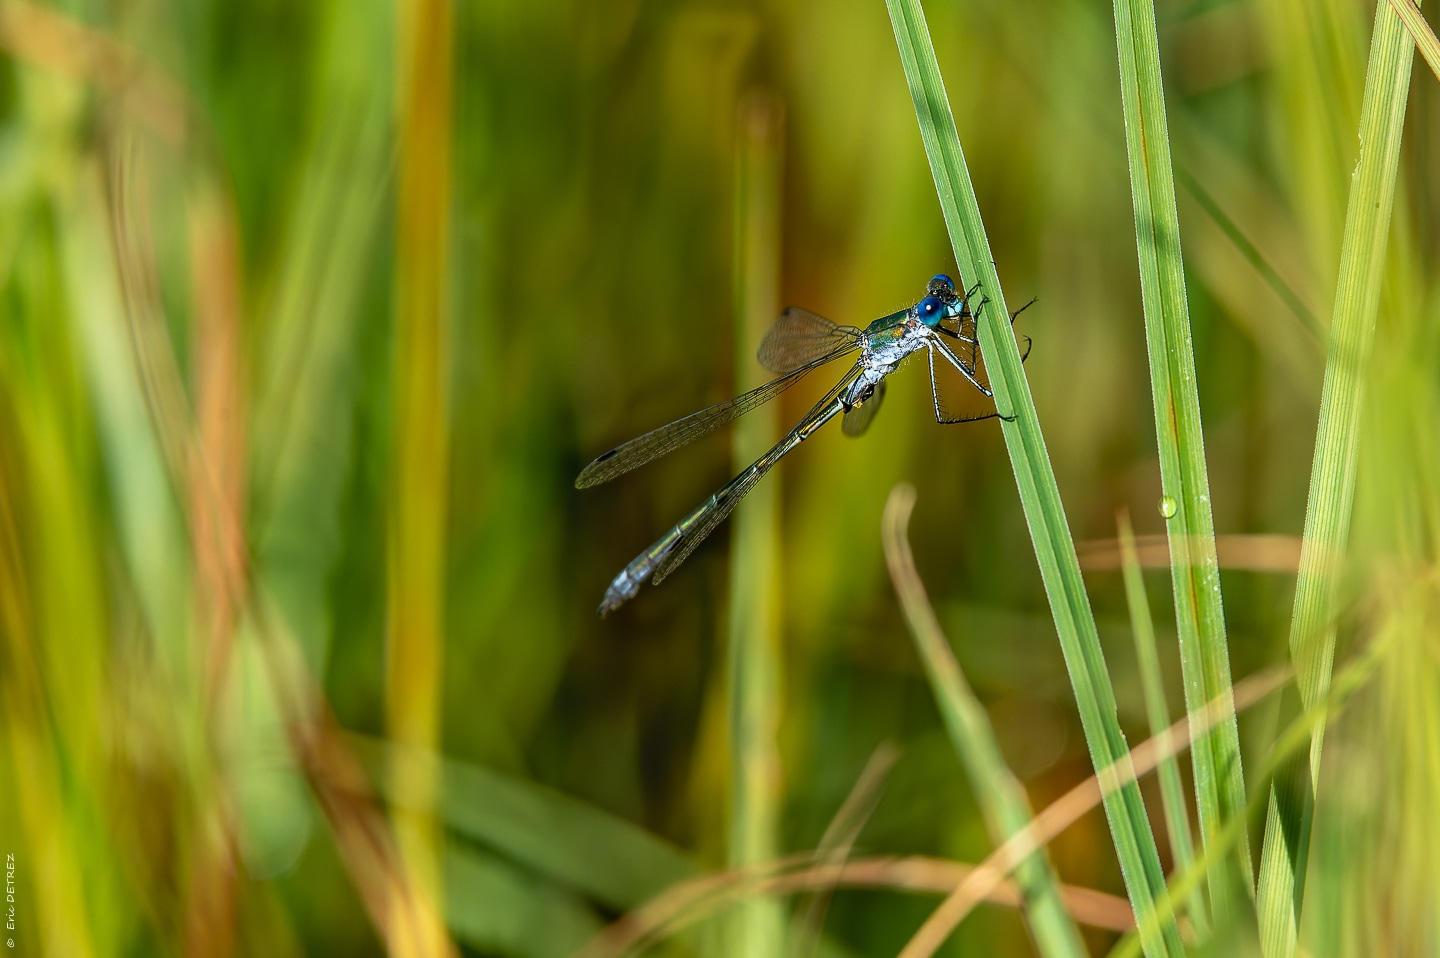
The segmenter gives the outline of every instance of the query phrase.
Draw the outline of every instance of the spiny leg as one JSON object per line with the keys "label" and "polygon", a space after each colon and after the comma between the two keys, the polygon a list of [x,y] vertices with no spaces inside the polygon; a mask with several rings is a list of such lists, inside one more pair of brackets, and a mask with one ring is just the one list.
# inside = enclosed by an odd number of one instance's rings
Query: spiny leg
{"label": "spiny leg", "polygon": [[929,363],[934,411],[937,421],[942,424],[949,424],[945,418],[941,410],[938,394],[938,387],[934,365],[934,349],[927,349],[927,354]]}
{"label": "spiny leg", "polygon": [[[979,382],[973,373],[974,366],[968,366],[953,353],[943,341],[936,339],[927,343],[932,389],[932,399],[937,422],[941,424],[951,424],[980,421],[991,418],[999,418],[1005,421],[1014,421],[1015,416],[1004,416],[997,411],[983,415],[947,419],[942,412],[938,396],[938,385],[934,365],[934,352],[937,347],[944,353],[946,359],[986,396],[993,398],[993,392]],[[935,331],[970,346],[972,355],[978,344],[978,340],[938,326]],[[1033,298],[1009,316],[1012,328],[1019,315],[1035,303],[1039,297]],[[981,286],[978,282],[967,291],[961,301],[967,313],[969,312],[969,300]],[[1021,353],[1022,364],[1027,360],[1034,342],[1029,336],[1024,336],[1024,347]],[[990,301],[988,296],[983,295],[972,316],[976,319]]]}
{"label": "spiny leg", "polygon": [[[928,350],[928,355],[932,388],[932,397],[937,423],[945,425],[981,421],[992,418],[999,418],[1007,422],[1013,422],[1015,417],[1002,415],[997,411],[975,416],[965,416],[947,419],[941,409],[938,393],[938,385],[934,365],[934,348]],[[961,365],[957,364],[957,368],[988,397],[993,397],[992,391],[978,383]],[[941,343],[936,343],[942,350],[946,347]],[[955,364],[953,357],[948,358]]]}
{"label": "spiny leg", "polygon": [[[1019,315],[1035,304],[1038,300],[1038,296],[1032,298],[1028,302],[1021,307],[1010,314],[1010,324],[1013,326]],[[981,300],[975,310],[975,316],[978,317],[983,308],[991,302],[989,296],[982,296]],[[978,282],[966,295],[962,302],[968,311],[968,301],[980,284]]]}
{"label": "spiny leg", "polygon": [[931,351],[932,373],[932,388],[935,384],[933,370],[933,354],[935,349],[939,349],[945,358],[949,362],[973,385],[986,397],[993,397],[992,391],[977,379],[972,369],[956,356],[943,341],[937,338],[926,339],[926,345]]}

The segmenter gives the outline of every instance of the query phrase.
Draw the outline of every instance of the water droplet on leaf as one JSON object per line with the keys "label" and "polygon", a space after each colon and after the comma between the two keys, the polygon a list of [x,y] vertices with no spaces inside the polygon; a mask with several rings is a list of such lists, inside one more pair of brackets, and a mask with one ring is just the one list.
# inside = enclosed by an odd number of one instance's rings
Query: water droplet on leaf
{"label": "water droplet on leaf", "polygon": [[1173,497],[1166,495],[1159,500],[1158,509],[1161,516],[1166,519],[1173,518],[1176,514],[1179,506]]}

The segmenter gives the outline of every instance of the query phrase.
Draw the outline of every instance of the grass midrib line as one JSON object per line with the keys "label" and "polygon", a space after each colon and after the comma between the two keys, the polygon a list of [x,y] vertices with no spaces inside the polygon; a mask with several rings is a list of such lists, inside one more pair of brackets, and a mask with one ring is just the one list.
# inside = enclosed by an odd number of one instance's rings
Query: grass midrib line
{"label": "grass midrib line", "polygon": [[[958,268],[968,283],[978,279],[989,302],[978,317],[981,344],[1002,424],[1023,505],[1095,768],[1129,762],[1124,737],[1117,722],[1115,701],[1074,548],[1014,338],[1009,327],[1008,314],[923,15],[918,0],[886,0]],[[1146,927],[1165,884],[1154,839],[1137,786],[1132,782],[1106,798],[1104,805],[1128,892],[1140,925]],[[1146,953],[1153,956],[1185,953],[1172,915],[1158,921],[1159,933],[1146,935]]]}

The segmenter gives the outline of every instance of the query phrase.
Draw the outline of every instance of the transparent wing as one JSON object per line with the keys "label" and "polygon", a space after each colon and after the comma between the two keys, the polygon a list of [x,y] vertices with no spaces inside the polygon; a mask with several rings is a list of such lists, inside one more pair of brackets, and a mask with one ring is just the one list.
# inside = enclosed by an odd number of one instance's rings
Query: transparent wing
{"label": "transparent wing", "polygon": [[575,481],[576,488],[584,488],[606,482],[687,444],[767,402],[797,382],[810,371],[841,356],[855,348],[853,344],[845,343],[780,377],[739,396],[711,406],[617,446],[598,457],[583,469]]}
{"label": "transparent wing", "polygon": [[661,561],[655,571],[652,582],[657,585],[670,575],[733,510],[736,506],[782,457],[798,445],[802,438],[835,415],[838,410],[836,400],[859,372],[852,369],[841,380],[792,430],[763,456],[714,495],[709,502],[686,521],[679,540]]}
{"label": "transparent wing", "polygon": [[853,327],[838,325],[823,317],[803,309],[791,307],[778,317],[767,332],[757,351],[757,358],[763,367],[775,372],[786,373],[810,364],[823,357],[834,358],[860,346],[861,331]]}
{"label": "transparent wing", "polygon": [[852,407],[844,416],[842,422],[842,431],[846,436],[858,437],[866,431],[877,414],[885,394],[885,379],[874,385],[870,396],[861,403]]}

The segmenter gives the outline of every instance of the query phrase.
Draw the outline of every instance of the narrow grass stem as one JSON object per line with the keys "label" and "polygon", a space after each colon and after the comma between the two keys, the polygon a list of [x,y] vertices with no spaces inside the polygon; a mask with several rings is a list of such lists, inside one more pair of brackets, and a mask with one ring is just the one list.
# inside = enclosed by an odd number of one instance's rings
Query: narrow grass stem
{"label": "narrow grass stem", "polygon": [[[1151,735],[1157,738],[1167,733],[1170,724],[1170,713],[1163,686],[1153,623],[1128,512],[1122,511],[1117,517],[1118,537],[1122,553],[1124,583]],[[1158,773],[1174,871],[1185,872],[1194,860],[1193,840],[1188,808],[1178,766],[1173,757],[1165,757],[1159,761]],[[1203,895],[1197,887],[1188,900],[1189,918],[1198,935],[1203,938],[1208,936],[1209,924]]]}

